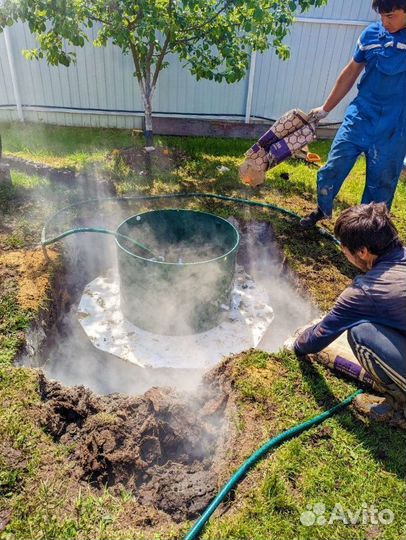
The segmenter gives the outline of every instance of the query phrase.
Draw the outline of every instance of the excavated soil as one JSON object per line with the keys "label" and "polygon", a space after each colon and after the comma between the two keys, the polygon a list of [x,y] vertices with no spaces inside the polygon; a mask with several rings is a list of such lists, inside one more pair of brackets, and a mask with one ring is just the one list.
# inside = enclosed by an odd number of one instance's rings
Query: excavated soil
{"label": "excavated soil", "polygon": [[129,148],[114,149],[108,157],[108,161],[112,161],[116,162],[120,160],[132,170],[142,175],[146,175],[150,174],[152,169],[158,169],[162,171],[170,171],[180,166],[188,157],[186,153],[180,149],[163,147],[165,148],[156,147],[154,151],[150,152],[146,151],[144,147],[127,147]]}
{"label": "excavated soil", "polygon": [[41,414],[41,424],[53,438],[71,449],[70,457],[75,463],[77,476],[96,488],[110,487],[114,492],[120,492],[124,488],[132,492],[142,506],[155,508],[168,515],[175,522],[196,518],[204,509],[218,490],[217,479],[231,435],[227,420],[234,405],[229,377],[222,365],[208,374],[193,399],[170,388],[152,388],[140,397],[131,397],[120,394],[99,397],[84,387],[67,388],[40,375],[40,392],[43,403]]}

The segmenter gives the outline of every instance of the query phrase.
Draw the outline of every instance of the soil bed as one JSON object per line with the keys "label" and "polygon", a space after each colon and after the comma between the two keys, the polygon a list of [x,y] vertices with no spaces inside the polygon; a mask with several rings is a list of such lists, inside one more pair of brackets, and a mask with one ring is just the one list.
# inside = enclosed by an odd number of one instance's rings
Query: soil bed
{"label": "soil bed", "polygon": [[75,463],[75,472],[79,479],[85,480],[96,488],[110,487],[117,495],[124,488],[134,494],[141,506],[157,508],[178,522],[198,516],[214,496],[217,488],[217,479],[223,455],[223,449],[228,447],[227,440],[230,436],[224,414],[229,416],[233,403],[223,366],[213,371],[199,388],[194,399],[169,388],[152,388],[141,397],[131,397],[118,394],[104,397],[98,396],[84,387],[67,388],[40,375],[40,393],[44,403],[40,422],[55,440],[72,449],[71,458]]}

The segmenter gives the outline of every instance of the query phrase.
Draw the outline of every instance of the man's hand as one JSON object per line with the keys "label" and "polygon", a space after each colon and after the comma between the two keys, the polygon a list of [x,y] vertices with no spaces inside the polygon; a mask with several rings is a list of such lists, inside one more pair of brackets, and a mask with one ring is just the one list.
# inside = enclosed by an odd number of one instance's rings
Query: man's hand
{"label": "man's hand", "polygon": [[319,107],[313,108],[309,113],[309,118],[310,122],[312,120],[319,121],[323,119],[329,114],[322,106]]}
{"label": "man's hand", "polygon": [[298,337],[306,330],[310,328],[319,323],[322,319],[322,317],[318,317],[314,319],[309,323],[304,326],[300,327],[285,341],[283,346],[288,350],[293,352],[294,350],[294,345]]}

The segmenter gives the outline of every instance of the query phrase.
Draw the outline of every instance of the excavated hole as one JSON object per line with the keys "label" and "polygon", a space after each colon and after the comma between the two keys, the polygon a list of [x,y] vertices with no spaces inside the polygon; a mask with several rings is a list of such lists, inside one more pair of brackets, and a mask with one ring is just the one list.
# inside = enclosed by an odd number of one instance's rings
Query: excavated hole
{"label": "excavated hole", "polygon": [[96,488],[110,487],[117,494],[124,488],[134,494],[142,506],[155,508],[168,515],[176,522],[194,518],[200,514],[216,493],[218,468],[228,435],[226,413],[230,397],[221,386],[221,369],[208,384],[202,384],[193,399],[170,388],[152,388],[139,398],[122,395],[97,396],[85,387],[66,388],[40,374],[40,393],[44,402],[41,420],[43,426],[54,440],[71,448],[70,458],[75,462],[77,476]]}
{"label": "excavated hole", "polygon": [[[143,507],[154,507],[176,522],[194,518],[202,512],[218,490],[217,479],[223,465],[225,453],[235,443],[230,434],[229,420],[234,401],[227,371],[222,364],[205,376],[200,370],[162,369],[144,369],[128,363],[93,347],[78,324],[76,306],[84,285],[108,269],[112,257],[105,257],[112,245],[111,240],[94,235],[71,238],[65,245],[65,265],[56,292],[55,322],[51,327],[44,318],[33,328],[27,348],[17,363],[41,368],[40,389],[43,405],[42,424],[56,441],[69,447],[77,476],[97,489],[107,486],[118,493],[124,488],[133,493]],[[303,305],[311,313],[311,306],[296,292],[291,278],[289,286],[293,297],[288,301],[280,286],[281,275],[288,284],[287,270],[273,238],[271,226],[264,222],[241,222],[242,242],[237,262],[245,267],[248,272],[268,275],[275,289],[273,307],[276,315],[270,341],[275,351],[305,317]]]}

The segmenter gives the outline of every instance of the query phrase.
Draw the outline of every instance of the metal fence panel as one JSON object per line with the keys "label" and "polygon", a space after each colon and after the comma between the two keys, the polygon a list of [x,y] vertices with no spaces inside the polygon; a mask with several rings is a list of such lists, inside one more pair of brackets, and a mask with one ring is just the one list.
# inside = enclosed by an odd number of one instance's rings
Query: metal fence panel
{"label": "metal fence panel", "polygon": [[[35,46],[35,41],[25,25],[17,24],[9,29],[16,75],[26,119],[67,124],[121,127],[141,125],[138,118],[125,119],[119,112],[142,112],[142,102],[136,80],[133,76],[134,67],[130,56],[122,54],[120,50],[111,44],[104,48],[93,48],[92,41],[96,33],[95,28],[90,32],[88,45],[77,49],[77,63],[68,67],[49,67],[45,61],[28,61],[21,54],[21,50]],[[352,56],[356,40],[366,23],[377,18],[366,0],[330,0],[328,5],[300,15],[286,41],[291,49],[291,59],[285,62],[278,59],[272,50],[258,56],[253,84],[251,115],[274,119],[293,106],[307,110],[323,103],[341,70]],[[195,79],[177,58],[172,57],[169,68],[161,73],[154,101],[154,112],[161,113],[205,117],[221,116],[243,118],[246,112],[248,85],[248,75],[241,81],[232,85]],[[0,118],[7,119],[16,115],[5,110],[7,106],[16,105],[3,35],[0,35]],[[353,95],[354,90],[329,117],[332,122],[341,121],[346,105]]]}

